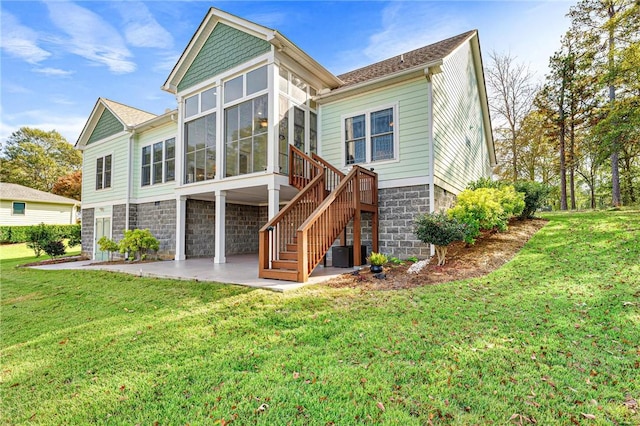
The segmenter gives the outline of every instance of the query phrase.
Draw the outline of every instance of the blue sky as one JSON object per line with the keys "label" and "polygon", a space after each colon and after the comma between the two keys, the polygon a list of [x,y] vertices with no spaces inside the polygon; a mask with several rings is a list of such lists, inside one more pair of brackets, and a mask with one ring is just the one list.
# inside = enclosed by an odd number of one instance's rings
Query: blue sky
{"label": "blue sky", "polygon": [[540,79],[544,76],[549,56],[558,48],[561,35],[568,29],[569,20],[564,16],[576,1],[453,1],[359,2],[337,1],[306,2],[126,1],[6,1],[1,2],[1,64],[0,143],[23,125],[57,131],[74,144],[98,97],[104,97],[157,114],[176,107],[175,97],[159,89],[208,10],[212,6],[279,31],[336,75],[443,39],[471,29],[478,29],[485,65],[489,62],[489,52],[510,52],[529,65]]}

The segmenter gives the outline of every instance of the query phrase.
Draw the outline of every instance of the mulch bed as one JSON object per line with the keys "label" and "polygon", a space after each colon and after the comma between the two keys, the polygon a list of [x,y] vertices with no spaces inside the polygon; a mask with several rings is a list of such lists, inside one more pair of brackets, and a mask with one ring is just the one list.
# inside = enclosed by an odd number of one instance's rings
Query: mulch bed
{"label": "mulch bed", "polygon": [[547,221],[542,219],[532,219],[528,220],[512,220],[509,224],[508,231],[503,233],[491,232],[483,232],[474,245],[468,245],[461,242],[450,245],[446,258],[446,264],[438,267],[436,255],[431,259],[430,263],[417,274],[408,274],[407,270],[412,262],[407,262],[403,265],[387,265],[384,269],[385,278],[381,279],[375,278],[367,266],[357,273],[350,273],[344,274],[325,283],[327,286],[338,288],[342,287],[357,288],[367,290],[386,290],[403,289],[483,276],[497,269],[513,258],[529,239],[540,229],[546,225]]}

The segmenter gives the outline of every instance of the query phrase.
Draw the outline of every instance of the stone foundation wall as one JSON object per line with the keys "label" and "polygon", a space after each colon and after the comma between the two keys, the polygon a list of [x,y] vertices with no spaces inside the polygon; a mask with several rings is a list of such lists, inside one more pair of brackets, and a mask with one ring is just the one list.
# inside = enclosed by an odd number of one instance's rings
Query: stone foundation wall
{"label": "stone foundation wall", "polygon": [[[126,227],[126,204],[120,205],[114,205],[112,208],[112,240],[118,242],[123,239],[124,235],[124,231]],[[115,253],[115,257],[117,257],[117,253]]]}
{"label": "stone foundation wall", "polygon": [[226,208],[226,255],[241,254],[258,253],[258,244],[259,230],[266,222],[265,207],[244,205],[232,204],[227,203]]}
{"label": "stone foundation wall", "polygon": [[95,222],[94,217],[94,208],[88,209],[82,209],[81,236],[81,255],[91,258],[93,255],[93,238]]}
{"label": "stone foundation wall", "polygon": [[[135,209],[136,213],[135,218],[135,225],[129,229],[148,229],[159,242],[159,248],[158,253],[159,257],[166,259],[173,259],[175,255],[176,221],[176,204],[175,200],[167,200],[138,204]],[[130,223],[133,224],[133,222],[130,215]]]}
{"label": "stone foundation wall", "polygon": [[185,245],[185,257],[213,257],[215,254],[215,203],[212,201],[207,201],[187,199],[186,204]]}
{"label": "stone foundation wall", "polygon": [[439,212],[448,210],[450,208],[454,205],[456,200],[456,196],[452,193],[438,186],[435,186],[434,195],[435,212]]}
{"label": "stone foundation wall", "polygon": [[429,212],[429,185],[417,185],[413,186],[379,189],[379,248],[382,253],[404,259],[413,256],[420,258],[430,257],[430,246],[418,240],[414,233],[415,229],[415,221],[418,216]]}

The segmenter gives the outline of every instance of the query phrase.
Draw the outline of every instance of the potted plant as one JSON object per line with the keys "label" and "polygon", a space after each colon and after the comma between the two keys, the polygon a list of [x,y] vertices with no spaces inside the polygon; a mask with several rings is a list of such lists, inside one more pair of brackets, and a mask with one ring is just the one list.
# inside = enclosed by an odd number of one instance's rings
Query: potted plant
{"label": "potted plant", "polygon": [[382,265],[386,264],[388,260],[387,256],[381,253],[372,252],[368,258],[368,261],[371,266],[370,267],[371,272],[375,273],[379,273],[383,271]]}

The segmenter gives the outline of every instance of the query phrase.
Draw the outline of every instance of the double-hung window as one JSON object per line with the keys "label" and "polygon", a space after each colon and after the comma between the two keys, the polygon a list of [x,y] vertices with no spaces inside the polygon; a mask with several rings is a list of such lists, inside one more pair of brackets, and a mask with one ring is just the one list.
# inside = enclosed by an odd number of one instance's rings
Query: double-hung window
{"label": "double-hung window", "polygon": [[269,126],[268,119],[268,96],[267,92],[268,82],[267,66],[263,66],[224,82],[224,105],[225,176],[228,177],[264,171],[267,166],[267,143]]}
{"label": "double-hung window", "polygon": [[[184,110],[185,121],[184,126],[184,183],[191,183],[214,179],[216,174],[216,124],[217,114],[216,110],[217,100],[217,88],[213,87],[185,99]],[[173,164],[175,145],[171,146],[169,150],[165,144],[164,162],[166,166]],[[173,178],[173,171],[170,176]]]}
{"label": "double-hung window", "polygon": [[397,155],[397,141],[396,126],[394,125],[395,107],[388,107],[369,111],[344,118],[345,165],[375,162],[395,159]]}
{"label": "double-hung window", "polygon": [[141,169],[141,186],[147,186],[153,184],[158,184],[175,180],[175,138],[171,138],[166,140],[149,145],[142,148]]}
{"label": "double-hung window", "polygon": [[96,190],[106,189],[111,187],[112,161],[112,155],[108,155],[103,157],[97,158],[96,163]]}

